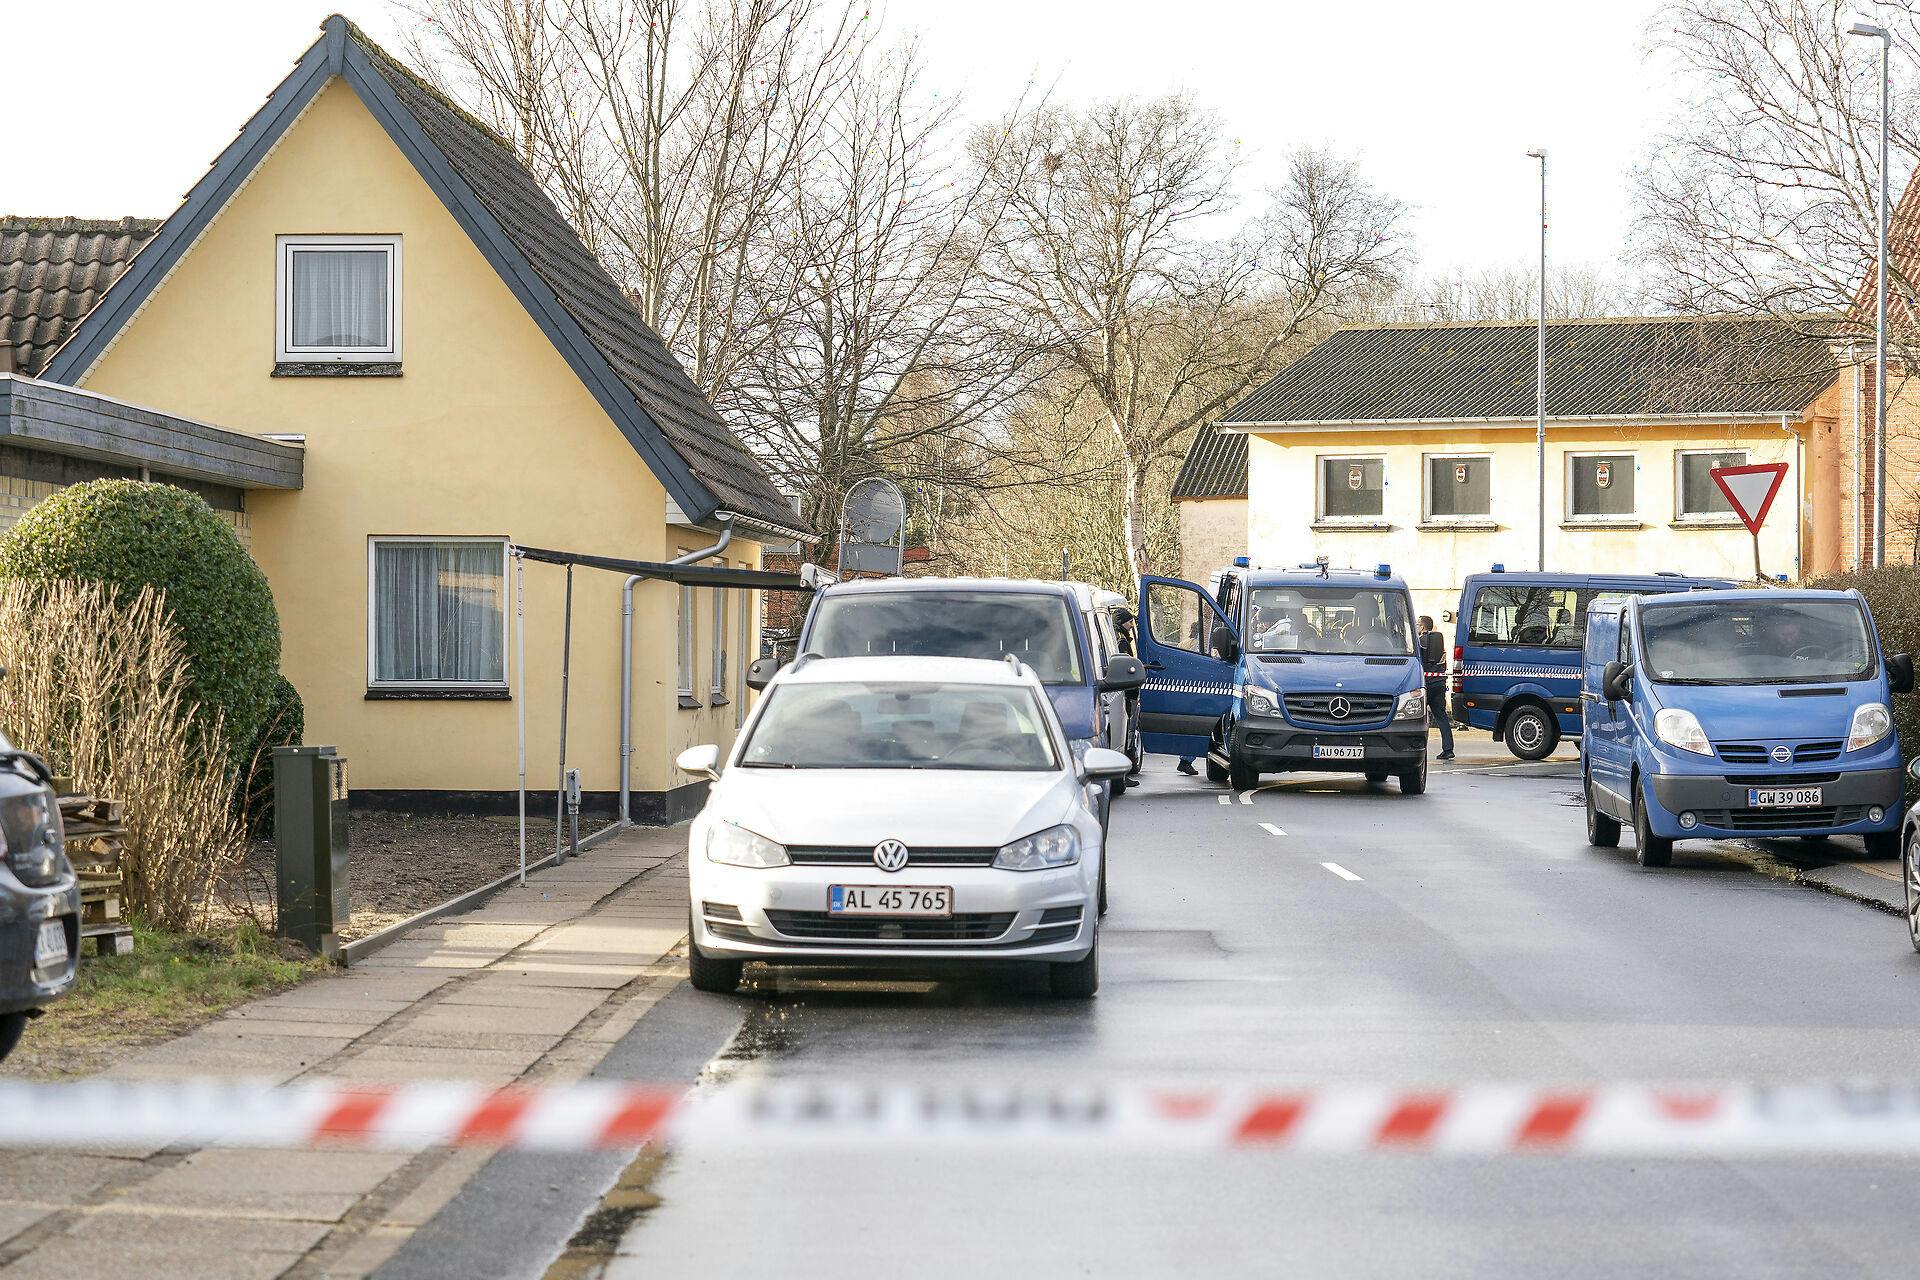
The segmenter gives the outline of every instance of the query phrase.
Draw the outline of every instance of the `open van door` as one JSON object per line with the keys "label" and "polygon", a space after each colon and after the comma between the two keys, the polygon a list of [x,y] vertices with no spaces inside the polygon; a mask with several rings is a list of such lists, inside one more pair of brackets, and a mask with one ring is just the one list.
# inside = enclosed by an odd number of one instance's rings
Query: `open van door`
{"label": "open van door", "polygon": [[1205,589],[1183,580],[1144,575],[1139,581],[1138,651],[1148,677],[1139,697],[1140,725],[1145,752],[1198,758],[1206,754],[1212,728],[1230,708],[1239,643],[1236,630]]}

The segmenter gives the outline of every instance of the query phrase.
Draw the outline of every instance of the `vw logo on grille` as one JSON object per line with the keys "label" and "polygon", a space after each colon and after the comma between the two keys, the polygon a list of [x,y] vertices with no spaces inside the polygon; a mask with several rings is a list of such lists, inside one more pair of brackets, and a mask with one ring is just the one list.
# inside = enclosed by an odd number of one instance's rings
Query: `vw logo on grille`
{"label": "vw logo on grille", "polygon": [[1350,715],[1352,708],[1349,700],[1343,696],[1336,696],[1329,701],[1328,713],[1332,719],[1343,720]]}
{"label": "vw logo on grille", "polygon": [[1792,755],[1791,749],[1785,745],[1776,745],[1771,752],[1771,759],[1776,763],[1788,763]]}
{"label": "vw logo on grille", "polygon": [[909,850],[901,841],[889,839],[875,846],[873,852],[873,860],[878,869],[889,872],[896,872],[906,867],[909,862]]}

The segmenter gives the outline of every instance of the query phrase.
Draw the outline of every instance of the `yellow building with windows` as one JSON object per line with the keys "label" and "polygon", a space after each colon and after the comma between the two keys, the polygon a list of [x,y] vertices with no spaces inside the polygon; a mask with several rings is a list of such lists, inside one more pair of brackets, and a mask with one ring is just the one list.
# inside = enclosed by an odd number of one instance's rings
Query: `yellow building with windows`
{"label": "yellow building with windows", "polygon": [[1536,329],[1532,324],[1383,325],[1338,331],[1204,430],[1174,491],[1184,513],[1229,502],[1236,438],[1244,437],[1245,551],[1256,564],[1299,564],[1323,555],[1336,566],[1391,565],[1412,587],[1419,611],[1437,616],[1455,607],[1463,578],[1498,563],[1517,570],[1539,567],[1543,493],[1545,565],[1549,570],[1632,573],[1675,572],[1751,579],[1755,544],[1709,474],[1716,466],[1784,462],[1787,475],[1759,536],[1760,567],[1769,577],[1823,571],[1834,554],[1817,516],[1845,498],[1809,464],[1844,434],[1829,389],[1836,381],[1835,358],[1824,341],[1766,320],[1675,318],[1552,322],[1548,327],[1548,395],[1544,485],[1535,439]]}
{"label": "yellow building with windows", "polygon": [[[306,703],[307,739],[340,747],[359,803],[485,811],[509,804],[518,782],[516,715],[526,713],[530,784],[552,804],[558,749],[565,568],[526,564],[523,636],[516,635],[512,544],[657,564],[730,540],[701,567],[759,570],[762,544],[807,536],[790,507],[500,138],[458,108],[337,16],[169,218],[129,230],[135,244],[111,263],[113,282],[69,332],[14,345],[16,369],[96,406],[128,403],[186,423],[216,424],[225,445],[264,440],[297,454],[290,481],[215,474],[275,592],[284,636],[283,669]],[[757,579],[739,575],[720,587],[646,578],[632,589],[632,816],[669,821],[696,809],[701,788],[676,775],[671,760],[686,745],[729,742],[745,711],[744,667],[757,650]],[[610,809],[620,782],[623,575],[586,567],[574,569],[568,748],[592,807]],[[118,465],[111,449],[82,458],[58,440],[40,444],[79,466]],[[512,654],[524,641],[526,685],[517,685]],[[170,462],[141,472],[171,479],[181,469]]]}

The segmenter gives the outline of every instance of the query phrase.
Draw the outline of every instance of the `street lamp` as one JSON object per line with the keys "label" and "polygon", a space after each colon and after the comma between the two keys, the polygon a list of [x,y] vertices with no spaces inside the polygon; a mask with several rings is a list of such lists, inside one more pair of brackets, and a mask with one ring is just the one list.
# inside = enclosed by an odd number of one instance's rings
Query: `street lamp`
{"label": "street lamp", "polygon": [[1546,512],[1546,436],[1545,432],[1546,376],[1547,207],[1546,203],[1547,153],[1543,147],[1527,151],[1527,155],[1539,161],[1540,202],[1536,414],[1537,487],[1537,569],[1545,572]]}
{"label": "street lamp", "polygon": [[1885,564],[1886,476],[1887,276],[1889,71],[1890,37],[1886,28],[1858,21],[1848,29],[1851,35],[1878,39],[1881,43],[1880,79],[1879,166],[1876,226],[1876,395],[1873,482],[1874,502],[1872,563],[1876,568]]}

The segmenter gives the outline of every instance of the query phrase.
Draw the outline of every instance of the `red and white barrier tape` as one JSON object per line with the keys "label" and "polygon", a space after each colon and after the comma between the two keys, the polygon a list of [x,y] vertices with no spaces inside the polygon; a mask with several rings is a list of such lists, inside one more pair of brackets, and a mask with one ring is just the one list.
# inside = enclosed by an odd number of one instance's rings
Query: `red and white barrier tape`
{"label": "red and white barrier tape", "polygon": [[592,1081],[506,1090],[449,1081],[383,1087],[321,1080],[282,1087],[231,1081],[121,1082],[98,1080],[74,1083],[0,1082],[0,1146],[27,1147],[176,1144],[269,1147],[343,1146],[404,1150],[475,1144],[558,1150],[634,1147],[659,1137],[686,1143],[1029,1143],[1207,1149],[1242,1147],[1333,1153],[1392,1151],[1484,1155],[1536,1152],[1588,1155],[1920,1154],[1920,1083],[1834,1083],[1673,1087],[1617,1083],[1589,1088],[1480,1085],[1427,1091],[1352,1084],[1313,1089],[1171,1088],[1132,1085],[1044,1088],[956,1085],[748,1083],[687,1094],[682,1088]]}

